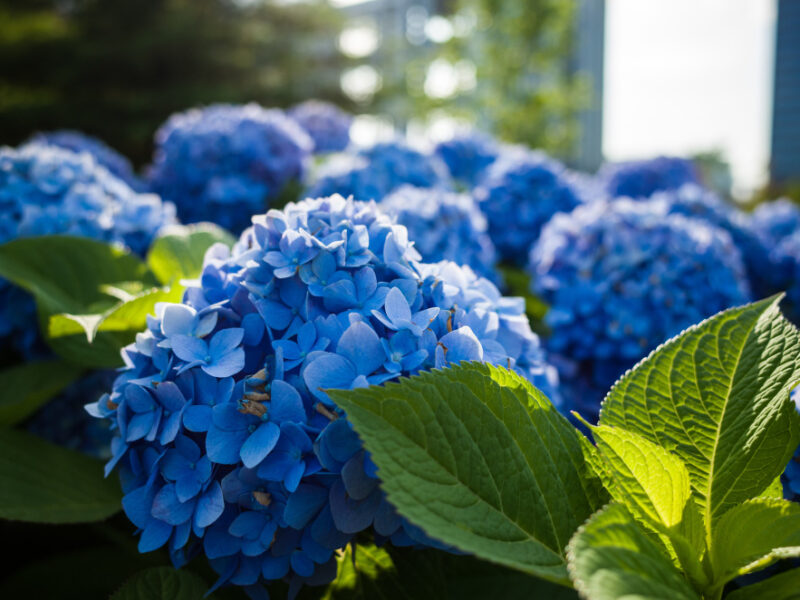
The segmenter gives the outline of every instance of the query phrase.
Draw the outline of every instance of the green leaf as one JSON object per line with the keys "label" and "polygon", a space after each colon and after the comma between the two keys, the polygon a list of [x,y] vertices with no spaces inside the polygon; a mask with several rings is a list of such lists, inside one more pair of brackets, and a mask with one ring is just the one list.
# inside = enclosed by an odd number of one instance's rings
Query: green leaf
{"label": "green leaf", "polygon": [[193,573],[168,567],[149,568],[135,575],[111,596],[110,600],[199,600],[203,598],[213,598],[213,596],[203,596],[209,588],[202,579]]}
{"label": "green leaf", "polygon": [[103,468],[100,462],[79,453],[56,446],[24,432],[0,429],[0,518],[43,523],[77,523],[103,520],[118,511],[121,506],[121,494],[116,480],[103,478]]}
{"label": "green leaf", "polygon": [[379,469],[383,488],[398,511],[433,537],[479,557],[554,581],[567,584],[564,549],[573,531],[606,499],[602,486],[585,457],[589,444],[555,409],[542,393],[515,373],[476,362],[426,373],[380,387],[328,392],[346,412]]}
{"label": "green leaf", "polygon": [[594,515],[575,533],[568,547],[569,571],[578,592],[588,600],[616,600],[623,598],[642,600],[699,600],[700,596],[671,561],[664,548],[657,545],[635,520],[623,505],[614,503],[609,505]]}
{"label": "green leaf", "polygon": [[795,568],[786,572],[774,576],[765,580],[734,591],[726,596],[726,600],[797,600],[800,587],[800,568]]}
{"label": "green leaf", "polygon": [[185,289],[177,284],[169,288],[154,288],[146,291],[125,302],[120,302],[102,314],[81,315],[59,314],[50,316],[47,329],[47,339],[50,346],[61,356],[73,363],[88,367],[99,368],[111,368],[121,366],[120,350],[135,339],[136,334],[146,328],[146,315],[155,313],[155,304],[161,302],[179,302]]}
{"label": "green leaf", "polygon": [[720,518],[713,532],[711,551],[711,562],[717,582],[721,585],[738,576],[762,569],[780,559],[800,556],[800,504],[780,499],[761,498],[747,501],[729,511]]}
{"label": "green leaf", "polygon": [[800,418],[788,394],[800,377],[800,334],[780,313],[776,297],[723,312],[673,338],[640,363],[614,386],[603,404],[599,422],[637,433],[680,457],[686,466],[701,509],[708,539],[714,521],[734,506],[763,492],[780,474],[800,441]]}
{"label": "green leaf", "polygon": [[223,243],[230,248],[235,242],[235,238],[225,230],[216,225],[209,223],[198,223],[200,224],[173,226],[168,228],[152,245],[147,256],[147,264],[162,284],[166,284],[183,279],[193,279],[198,277],[202,270],[204,256],[207,249],[215,243]]}
{"label": "green leaf", "polygon": [[0,370],[0,425],[13,425],[23,420],[81,375],[83,369],[59,360],[49,360],[19,365]]}
{"label": "green leaf", "polygon": [[67,236],[44,236],[19,239],[0,246],[0,275],[33,294],[42,313],[47,314],[67,312],[71,313],[102,312],[118,301],[106,293],[106,285],[125,290],[133,282],[145,282],[150,288],[158,283],[139,259],[120,248],[89,239]]}
{"label": "green leaf", "polygon": [[762,498],[784,498],[784,491],[782,482],[780,476],[779,476],[757,497]]}
{"label": "green leaf", "polygon": [[593,435],[613,481],[609,489],[613,499],[625,505],[633,514],[641,519],[660,524],[669,529],[677,527],[683,519],[685,507],[691,493],[688,472],[680,459],[642,437],[619,428],[600,426],[591,429]]}

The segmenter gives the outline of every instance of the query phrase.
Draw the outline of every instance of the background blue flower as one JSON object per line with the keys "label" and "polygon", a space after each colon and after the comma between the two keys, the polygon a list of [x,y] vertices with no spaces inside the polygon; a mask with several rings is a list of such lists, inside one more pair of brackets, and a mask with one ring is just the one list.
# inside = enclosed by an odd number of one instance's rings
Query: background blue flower
{"label": "background blue flower", "polygon": [[476,131],[470,131],[458,134],[448,140],[440,142],[435,149],[435,154],[441,158],[448,168],[451,177],[467,189],[474,188],[483,177],[487,169],[496,159],[500,151],[497,142],[487,135]]}
{"label": "background blue flower", "polygon": [[342,151],[350,144],[350,133],[353,117],[333,104],[317,100],[309,100],[292,107],[288,112],[289,116],[297,122],[312,138],[314,144],[313,153],[320,154]]}
{"label": "background blue flower", "polygon": [[335,156],[321,166],[307,192],[306,197],[321,197],[336,194],[362,199],[379,201],[402,185],[410,185],[423,188],[450,185],[446,167],[437,157],[423,153],[414,149],[401,139],[388,142],[381,142],[367,148],[343,155]]}
{"label": "background blue flower", "polygon": [[212,221],[236,233],[247,227],[252,214],[264,210],[281,192],[289,182],[303,179],[314,143],[306,132],[294,121],[278,110],[267,110],[255,104],[242,105],[215,105],[172,115],[157,132],[154,160],[148,175],[151,189],[176,205],[182,222]]}
{"label": "background blue flower", "polygon": [[475,197],[488,222],[490,236],[502,259],[517,265],[524,265],[528,250],[538,237],[542,227],[558,212],[568,212],[583,202],[577,190],[570,182],[568,173],[562,165],[542,153],[515,148],[503,153],[489,168],[481,184],[475,191]]}
{"label": "background blue flower", "polygon": [[382,208],[396,218],[397,222],[407,228],[409,237],[425,262],[436,262],[446,260],[469,266],[479,275],[494,280],[498,277],[495,270],[497,258],[494,246],[488,234],[487,220],[471,196],[452,192],[438,188],[419,188],[403,186],[385,198],[381,203]]}
{"label": "background blue flower", "polygon": [[628,199],[585,204],[568,214],[557,215],[543,230],[541,237],[531,251],[529,268],[533,281],[533,290],[550,305],[545,321],[551,330],[546,344],[561,372],[565,397],[585,416],[595,419],[602,397],[620,375],[659,344],[689,326],[726,308],[744,303],[751,297],[740,254],[726,231],[693,218],[669,213],[668,204],[656,201],[639,202]]}
{"label": "background blue flower", "polygon": [[684,158],[661,156],[651,159],[606,164],[598,171],[598,177],[603,183],[607,193],[613,198],[617,197],[646,198],[659,191],[676,189],[687,183],[699,183],[699,173],[691,161]]}
{"label": "background blue flower", "polygon": [[[325,390],[374,384],[464,360],[479,360],[514,368],[560,404],[555,369],[546,362],[538,339],[529,328],[522,299],[503,297],[492,283],[451,262],[421,264],[405,230],[375,205],[335,196],[299,202],[257,217],[230,253],[221,246],[208,253],[201,282],[187,290],[182,305],[191,310],[162,308],[135,342],[124,350],[128,362],[109,394],[87,408],[91,414],[110,419],[115,435],[108,470],[119,464],[125,493],[124,511],[141,531],[140,548],[145,551],[166,545],[179,565],[188,547],[202,548],[220,577],[218,584],[249,586],[284,578],[294,585],[335,576],[335,553],[362,531],[371,527],[378,538],[402,545],[434,543],[403,521],[388,503],[380,489],[375,468],[345,416]],[[178,431],[163,431],[164,411],[183,416]],[[159,402],[158,391],[166,385],[181,393],[169,393],[170,407]],[[194,338],[178,332],[168,338],[164,331],[186,331],[188,322]],[[196,326],[200,314],[213,328]],[[203,470],[195,478],[191,464]]]}

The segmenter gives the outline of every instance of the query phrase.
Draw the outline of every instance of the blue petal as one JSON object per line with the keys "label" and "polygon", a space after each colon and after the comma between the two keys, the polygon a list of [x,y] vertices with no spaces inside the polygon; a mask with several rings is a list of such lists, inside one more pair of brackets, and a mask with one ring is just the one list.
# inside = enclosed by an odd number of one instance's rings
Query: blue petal
{"label": "blue petal", "polygon": [[187,407],[183,414],[183,423],[187,430],[194,432],[206,432],[211,425],[212,415],[212,406],[202,405],[191,405]]}
{"label": "blue petal", "polygon": [[301,423],[305,423],[306,419],[306,415],[301,396],[295,388],[284,381],[274,380],[270,386],[271,399],[269,409],[269,413],[270,419],[278,423],[288,422]]}
{"label": "blue petal", "polygon": [[199,361],[204,362],[209,354],[208,346],[204,340],[192,336],[179,334],[172,337],[171,340],[172,351],[178,358],[186,362],[192,362]]}
{"label": "blue petal", "polygon": [[250,511],[244,511],[235,518],[228,530],[231,535],[242,538],[254,539],[258,537],[257,533],[264,525],[264,516],[262,512]]}
{"label": "blue petal", "polygon": [[195,512],[194,522],[197,527],[205,528],[212,524],[222,515],[225,505],[221,488],[218,482],[214,481],[202,496],[198,500]]}
{"label": "blue petal", "polygon": [[369,527],[372,523],[381,500],[381,494],[377,490],[365,499],[358,501],[350,498],[347,494],[343,482],[339,480],[332,485],[330,493],[330,506],[333,519],[337,529],[345,533],[355,534]]}
{"label": "blue petal", "polygon": [[288,555],[277,557],[271,555],[267,555],[263,558],[262,569],[262,575],[267,581],[282,579],[289,571],[289,565],[290,559]]}
{"label": "blue petal", "polygon": [[320,400],[331,403],[324,389],[349,389],[357,374],[352,363],[343,357],[335,354],[325,352],[319,355],[306,366],[302,374],[305,383],[310,393]]}
{"label": "blue petal", "polygon": [[326,502],[328,498],[328,491],[326,488],[310,484],[301,484],[294,493],[290,495],[285,507],[284,518],[287,524],[294,529],[301,530],[314,516]]}
{"label": "blue petal", "polygon": [[280,436],[280,429],[274,422],[264,422],[255,429],[248,437],[241,447],[240,454],[241,459],[245,467],[254,468],[265,458],[274,447]]}
{"label": "blue petal", "polygon": [[357,375],[370,375],[382,365],[385,355],[379,338],[373,329],[365,323],[357,322],[350,325],[341,337],[337,346],[337,353],[345,357],[355,366]]}
{"label": "blue petal", "polygon": [[144,529],[138,545],[138,549],[140,553],[144,553],[155,550],[166,544],[173,530],[172,526],[158,519],[151,518],[148,524]]}
{"label": "blue petal", "polygon": [[343,467],[341,473],[343,482],[348,495],[355,500],[362,500],[375,490],[378,484],[378,480],[368,477],[364,468],[364,451],[357,454],[347,461]]}
{"label": "blue petal", "polygon": [[385,312],[387,316],[392,322],[396,323],[400,321],[410,321],[412,316],[409,304],[401,290],[393,286],[388,293],[385,300]]}
{"label": "blue petal", "polygon": [[125,403],[134,413],[142,413],[152,411],[155,407],[155,402],[149,391],[141,386],[134,384],[130,384],[125,389]]}
{"label": "blue petal", "polygon": [[122,506],[126,515],[135,526],[141,529],[145,528],[152,518],[151,513],[154,496],[154,490],[149,486],[145,485],[131,491],[122,498]]}
{"label": "blue petal", "polygon": [[183,503],[179,501],[176,493],[174,484],[167,484],[157,493],[153,501],[152,514],[156,519],[160,519],[171,525],[179,525],[188,521],[191,517],[194,510],[194,502],[188,502]]}
{"label": "blue petal", "polygon": [[303,553],[296,551],[291,556],[290,562],[293,570],[296,574],[302,577],[308,577],[312,575],[314,571],[314,562]]}
{"label": "blue petal", "polygon": [[243,369],[245,364],[245,351],[241,348],[237,348],[221,356],[216,357],[212,363],[202,365],[203,371],[214,377],[223,378],[235,375]]}
{"label": "blue petal", "polygon": [[196,496],[202,488],[202,485],[193,471],[185,472],[175,480],[176,488],[176,494],[180,502],[187,502]]}
{"label": "blue petal", "polygon": [[212,360],[216,360],[237,348],[241,344],[244,337],[244,329],[240,328],[229,328],[217,332],[211,340],[208,347]]}
{"label": "blue petal", "polygon": [[191,335],[194,331],[197,312],[192,308],[183,304],[167,304],[163,311],[161,319],[161,332],[168,338],[176,334]]}
{"label": "blue petal", "polygon": [[240,450],[248,436],[247,429],[231,431],[222,430],[213,425],[209,430],[206,439],[206,448],[209,459],[216,463],[233,465],[239,463]]}

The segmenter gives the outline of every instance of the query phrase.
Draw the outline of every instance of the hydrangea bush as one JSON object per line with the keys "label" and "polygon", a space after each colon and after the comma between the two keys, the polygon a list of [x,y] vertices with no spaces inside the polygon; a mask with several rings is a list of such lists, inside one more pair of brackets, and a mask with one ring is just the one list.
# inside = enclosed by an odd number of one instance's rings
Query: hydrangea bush
{"label": "hydrangea bush", "polygon": [[[174,206],[154,195],[137,193],[97,162],[91,154],[38,143],[30,143],[17,148],[0,148],[0,215],[0,244],[19,238],[58,234],[74,235],[125,246],[142,255],[161,228],[176,222]],[[33,301],[28,295],[0,278],[0,346],[3,352],[16,352],[26,360],[41,351]]]}
{"label": "hydrangea bush", "polygon": [[693,163],[689,160],[676,157],[661,156],[651,159],[605,164],[598,173],[598,177],[603,183],[608,194],[612,197],[646,198],[659,191],[678,189],[686,183],[699,183],[699,174]]}
{"label": "hydrangea bush", "polygon": [[95,161],[107,169],[110,173],[123,181],[136,191],[144,191],[144,183],[135,173],[129,160],[100,140],[77,131],[67,130],[57,130],[59,131],[37,133],[30,142],[64,148],[78,153],[87,152],[92,155]]}
{"label": "hydrangea bush", "polygon": [[498,144],[490,137],[476,131],[471,131],[458,134],[452,138],[438,143],[435,148],[435,154],[441,158],[446,165],[452,178],[468,189],[474,188],[484,176],[487,169],[496,159],[501,151]]}
{"label": "hydrangea bush", "polygon": [[474,193],[482,211],[487,217],[490,236],[502,258],[517,265],[524,264],[529,249],[536,240],[542,227],[557,213],[570,211],[582,202],[577,190],[570,182],[567,170],[560,164],[542,153],[516,149],[502,154],[489,168],[480,186]]}
{"label": "hydrangea bush", "polygon": [[288,111],[288,115],[298,123],[310,136],[314,143],[313,152],[319,154],[342,151],[350,144],[350,133],[353,117],[336,106],[330,103],[317,100],[309,100],[295,106]]}
{"label": "hydrangea bush", "polygon": [[686,327],[727,307],[741,304],[749,299],[750,291],[739,251],[727,231],[679,214],[670,214],[670,204],[660,201],[637,202],[627,199],[587,204],[567,214],[556,215],[544,229],[538,242],[531,250],[529,267],[533,280],[533,289],[551,306],[545,318],[551,332],[545,343],[561,368],[565,397],[585,415],[596,416],[602,396],[622,373],[659,344]]}
{"label": "hydrangea bush", "polygon": [[372,528],[377,538],[405,546],[429,541],[397,515],[379,488],[375,468],[348,421],[325,390],[358,388],[465,361],[482,361],[512,368],[559,402],[555,370],[546,363],[537,337],[531,332],[520,298],[503,298],[490,282],[452,263],[421,264],[404,227],[396,224],[375,205],[334,196],[308,200],[256,217],[231,252],[219,245],[209,249],[199,285],[187,289],[182,304],[160,304],[148,327],[124,353],[126,364],[109,394],[87,408],[94,416],[111,419],[115,435],[107,473],[117,466],[122,474],[124,511],[141,532],[139,547],[143,553],[166,545],[178,565],[190,549],[201,549],[219,575],[217,585],[234,584],[254,590],[261,583],[285,578],[295,590],[301,584],[329,580],[335,573],[334,553],[361,531]]}
{"label": "hydrangea bush", "polygon": [[487,231],[486,219],[471,196],[434,188],[427,189],[403,186],[385,198],[380,206],[407,229],[409,237],[425,262],[451,261],[471,267],[477,274],[491,280],[497,280],[496,263],[496,252]]}
{"label": "hydrangea bush", "polygon": [[438,158],[422,153],[399,139],[388,142],[382,142],[351,154],[336,156],[321,167],[306,193],[306,197],[320,197],[335,194],[357,198],[379,201],[402,185],[409,185],[422,188],[441,186],[449,187],[449,180],[446,167]]}
{"label": "hydrangea bush", "polygon": [[156,134],[156,152],[148,175],[151,189],[176,205],[180,219],[185,223],[211,221],[238,233],[248,225],[251,214],[262,211],[289,183],[304,178],[314,143],[307,133],[292,119],[279,110],[263,108],[255,104],[242,105],[215,105],[172,115]]}

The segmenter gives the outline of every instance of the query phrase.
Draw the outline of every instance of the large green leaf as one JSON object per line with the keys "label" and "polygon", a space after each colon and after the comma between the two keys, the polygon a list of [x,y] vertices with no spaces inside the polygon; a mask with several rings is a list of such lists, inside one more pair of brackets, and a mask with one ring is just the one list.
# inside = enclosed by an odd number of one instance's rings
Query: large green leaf
{"label": "large green leaf", "polygon": [[88,367],[99,368],[111,368],[123,365],[119,350],[135,339],[136,334],[146,328],[146,316],[155,312],[155,304],[161,302],[180,302],[184,289],[176,284],[169,288],[153,288],[116,305],[103,313],[78,315],[70,314],[57,314],[49,317],[47,332],[48,343],[58,354],[73,363]]}
{"label": "large green leaf", "polygon": [[203,596],[209,588],[202,579],[193,573],[168,567],[149,568],[135,575],[111,596],[110,600],[199,600],[203,598],[213,598],[213,596]]}
{"label": "large green leaf", "polygon": [[713,532],[711,551],[711,561],[717,581],[722,584],[736,577],[764,568],[776,561],[785,558],[800,556],[800,504],[780,499],[768,498],[761,498],[747,501],[729,511],[719,519]]}
{"label": "large green leaf", "polygon": [[734,591],[726,596],[726,600],[797,600],[800,587],[800,568],[795,568],[765,580]]}
{"label": "large green leaf", "polygon": [[83,369],[59,360],[45,360],[47,361],[32,362],[4,369],[0,373],[0,426],[16,424],[34,412],[43,404],[79,377]]}
{"label": "large green leaf", "polygon": [[45,523],[71,523],[96,521],[104,519],[118,511],[121,506],[121,495],[118,483],[112,479],[104,479],[102,463],[73,451],[53,445],[27,433],[0,428],[0,518]]}
{"label": "large green leaf", "polygon": [[373,457],[389,499],[401,513],[435,538],[476,556],[558,582],[567,583],[564,549],[574,529],[605,500],[605,493],[584,455],[592,447],[527,380],[507,370],[473,362],[423,374],[381,387],[329,392],[333,399],[345,410]]}
{"label": "large green leaf", "polygon": [[176,282],[182,279],[193,279],[198,277],[202,270],[204,256],[207,249],[215,243],[222,243],[230,247],[235,241],[232,235],[218,226],[210,223],[201,223],[187,226],[173,226],[167,229],[152,245],[147,256],[147,262],[152,271],[163,284]]}
{"label": "large green leaf", "polygon": [[640,363],[614,386],[603,404],[600,423],[632,431],[676,454],[686,465],[702,511],[708,539],[714,521],[734,506],[765,491],[781,472],[800,441],[800,419],[788,394],[800,377],[800,334],[779,312],[777,297],[723,312],[673,338]]}
{"label": "large green leaf", "polygon": [[0,275],[32,293],[36,298],[40,311],[46,314],[66,312],[73,313],[100,312],[109,308],[119,300],[108,293],[110,286],[117,289],[129,289],[133,282],[141,282],[150,287],[158,284],[142,261],[121,249],[98,241],[70,236],[46,236],[19,239],[0,246]]}
{"label": "large green leaf", "polygon": [[671,561],[664,548],[658,545],[641,527],[623,505],[614,503],[594,515],[576,532],[569,545],[568,553],[570,574],[577,590],[588,600],[616,600],[623,598],[634,600],[699,600],[700,596]]}

